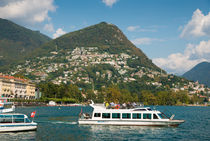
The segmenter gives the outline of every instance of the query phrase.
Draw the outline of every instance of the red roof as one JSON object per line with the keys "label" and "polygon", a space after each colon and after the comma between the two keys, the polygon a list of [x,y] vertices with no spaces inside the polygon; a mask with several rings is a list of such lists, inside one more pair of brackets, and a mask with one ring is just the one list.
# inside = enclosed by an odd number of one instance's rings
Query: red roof
{"label": "red roof", "polygon": [[13,76],[1,75],[0,74],[0,78],[11,79],[13,79],[23,81],[28,81],[26,79],[18,78]]}

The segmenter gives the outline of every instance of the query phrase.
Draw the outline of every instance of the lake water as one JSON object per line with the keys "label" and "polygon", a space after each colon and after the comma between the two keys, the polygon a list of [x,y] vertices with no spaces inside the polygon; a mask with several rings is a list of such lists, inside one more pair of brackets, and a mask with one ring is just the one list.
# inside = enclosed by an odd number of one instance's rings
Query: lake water
{"label": "lake water", "polygon": [[[16,108],[16,112],[27,114],[29,117],[31,112],[36,111],[36,116],[34,120],[38,123],[38,127],[37,131],[26,132],[12,133],[0,133],[0,141],[21,140],[19,141],[27,140],[34,141],[32,140],[43,141],[54,141],[81,140],[88,141],[115,140],[113,141],[122,140],[164,140],[168,141],[179,140],[198,140],[202,141],[206,140],[210,140],[210,107],[194,107],[172,106],[159,106],[155,108],[161,111],[167,110],[175,114],[175,119],[183,119],[187,121],[178,127],[145,127],[139,126],[135,127],[127,126],[120,126],[86,125],[77,125],[78,115],[81,111],[81,107],[22,107]],[[83,112],[90,112],[92,108],[88,107],[82,107]]]}

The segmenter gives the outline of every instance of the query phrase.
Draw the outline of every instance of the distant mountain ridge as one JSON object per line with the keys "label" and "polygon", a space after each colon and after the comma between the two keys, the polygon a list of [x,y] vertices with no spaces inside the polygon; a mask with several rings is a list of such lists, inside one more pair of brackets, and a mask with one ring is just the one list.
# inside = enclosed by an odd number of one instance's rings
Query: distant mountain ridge
{"label": "distant mountain ridge", "polygon": [[0,18],[0,70],[6,71],[9,67],[9,65],[22,61],[26,54],[27,54],[44,43],[49,41],[51,39],[45,35],[40,33],[39,31],[33,31],[31,30],[16,24],[8,20]]}
{"label": "distant mountain ridge", "polygon": [[187,79],[195,81],[198,81],[199,83],[207,85],[209,88],[210,86],[210,62],[204,62],[197,64],[197,65],[187,72],[183,74],[183,78],[184,77]]}
{"label": "distant mountain ridge", "polygon": [[80,30],[68,33],[45,44],[41,47],[37,49],[32,53],[34,54],[41,55],[40,53],[44,54],[42,55],[47,55],[49,52],[58,50],[63,49],[69,49],[73,50],[77,47],[98,47],[101,52],[108,52],[112,54],[118,53],[126,53],[130,55],[135,55],[139,56],[138,60],[136,60],[133,64],[136,63],[141,66],[150,68],[156,70],[160,71],[161,69],[154,64],[152,62],[144,53],[127,39],[127,38],[117,26],[105,22],[101,22],[101,23],[91,26],[85,28]]}

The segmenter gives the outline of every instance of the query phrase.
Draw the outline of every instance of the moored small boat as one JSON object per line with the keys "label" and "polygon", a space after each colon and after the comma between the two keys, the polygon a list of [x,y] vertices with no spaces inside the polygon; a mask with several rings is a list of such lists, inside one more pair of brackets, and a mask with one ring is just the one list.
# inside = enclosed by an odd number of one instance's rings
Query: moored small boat
{"label": "moored small boat", "polygon": [[80,112],[78,123],[80,124],[95,125],[115,125],[134,126],[177,126],[182,123],[186,121],[182,120],[175,120],[173,119],[175,115],[173,115],[169,118],[163,113],[157,110],[152,110],[151,108],[147,107],[136,107],[128,109],[121,109],[118,107],[115,109],[110,109],[106,108],[103,104],[99,105],[92,102],[93,103],[89,105],[93,108],[93,112],[90,114]]}
{"label": "moored small boat", "polygon": [[2,113],[13,112],[15,109],[14,103],[13,102],[9,102],[8,103],[7,98],[2,98],[4,97],[0,98],[0,113]]}
{"label": "moored small boat", "polygon": [[37,123],[34,122],[29,120],[27,115],[16,113],[3,113],[5,114],[0,114],[0,132],[14,132],[25,131],[29,131],[36,130],[37,128]]}

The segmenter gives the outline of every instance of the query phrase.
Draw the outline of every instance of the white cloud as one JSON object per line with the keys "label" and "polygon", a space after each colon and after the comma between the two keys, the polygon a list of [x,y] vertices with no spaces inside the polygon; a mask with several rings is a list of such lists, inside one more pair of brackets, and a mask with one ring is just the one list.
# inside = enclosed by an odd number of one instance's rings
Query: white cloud
{"label": "white cloud", "polygon": [[128,31],[133,32],[156,32],[157,30],[150,27],[148,28],[142,28],[139,26],[128,26],[127,29]]}
{"label": "white cloud", "polygon": [[130,41],[132,42],[132,43],[136,45],[146,45],[150,44],[155,41],[165,41],[161,39],[151,38],[138,38]]}
{"label": "white cloud", "polygon": [[50,32],[54,32],[55,31],[52,23],[48,23],[50,24],[45,24],[44,29],[46,31]]}
{"label": "white cloud", "polygon": [[198,9],[195,11],[194,12],[192,18],[184,27],[181,34],[180,35],[181,38],[195,36],[193,37],[209,36],[210,36],[210,11],[206,16]]}
{"label": "white cloud", "polygon": [[166,58],[157,58],[153,59],[153,62],[160,67],[171,73],[176,73],[181,74],[189,70],[196,65],[201,62],[206,61],[210,61],[210,40],[206,41],[202,41],[197,45],[192,44],[188,44],[183,54],[181,53],[175,53],[170,55]]}
{"label": "white cloud", "polygon": [[118,1],[119,0],[103,0],[101,1],[107,5],[107,6],[112,7],[112,5]]}
{"label": "white cloud", "polygon": [[128,25],[127,30],[131,32],[135,31],[141,27],[138,26],[129,26]]}
{"label": "white cloud", "polygon": [[66,34],[66,32],[61,28],[59,28],[55,31],[57,32],[53,34],[53,37],[54,39],[62,35]]}
{"label": "white cloud", "polygon": [[8,1],[4,0],[0,2],[0,18],[8,19],[20,23],[27,25],[33,25],[39,23],[41,23],[45,21],[49,21],[50,19],[48,12],[52,12],[56,10],[56,8],[53,3],[55,1],[53,0],[6,0]]}

